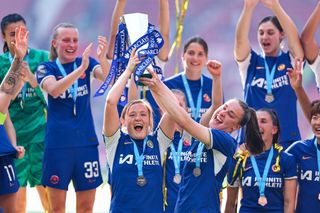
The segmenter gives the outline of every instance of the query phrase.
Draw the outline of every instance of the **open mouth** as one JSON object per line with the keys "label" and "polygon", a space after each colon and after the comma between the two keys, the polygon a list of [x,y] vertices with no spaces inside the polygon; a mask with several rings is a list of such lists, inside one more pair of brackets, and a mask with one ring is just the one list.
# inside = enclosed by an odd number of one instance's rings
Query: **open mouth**
{"label": "open mouth", "polygon": [[223,121],[220,115],[221,114],[217,114],[215,118],[213,119],[218,123],[222,123]]}
{"label": "open mouth", "polygon": [[141,124],[136,124],[134,127],[135,130],[139,132],[142,131],[143,127],[143,125]]}

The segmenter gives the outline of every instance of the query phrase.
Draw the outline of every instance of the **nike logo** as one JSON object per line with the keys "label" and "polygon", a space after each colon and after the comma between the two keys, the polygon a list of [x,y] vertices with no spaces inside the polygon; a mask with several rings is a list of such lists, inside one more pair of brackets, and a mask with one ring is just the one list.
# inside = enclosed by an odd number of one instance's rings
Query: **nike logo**
{"label": "nike logo", "polygon": [[125,145],[130,144],[132,144],[132,142],[124,142]]}
{"label": "nike logo", "polygon": [[302,159],[305,160],[312,158],[311,156],[302,156]]}
{"label": "nike logo", "polygon": [[247,171],[253,167],[251,165],[250,167],[244,168],[244,171]]}

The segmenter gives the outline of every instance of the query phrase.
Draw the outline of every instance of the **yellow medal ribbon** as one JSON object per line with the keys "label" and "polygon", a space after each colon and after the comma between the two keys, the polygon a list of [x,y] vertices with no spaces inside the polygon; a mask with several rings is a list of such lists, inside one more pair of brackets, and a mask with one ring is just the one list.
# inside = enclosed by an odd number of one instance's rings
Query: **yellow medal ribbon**
{"label": "yellow medal ribbon", "polygon": [[4,114],[0,112],[0,125],[3,125],[7,117],[7,114]]}
{"label": "yellow medal ribbon", "polygon": [[180,5],[179,0],[177,0],[175,1],[176,5],[176,34],[175,39],[170,49],[169,54],[169,59],[173,53],[173,50],[176,49],[176,60],[175,73],[176,75],[179,71],[178,67],[179,63],[179,50],[181,45],[181,41],[183,29],[183,23],[186,11],[187,11],[188,7],[189,0],[185,0],[183,1],[181,10],[181,12],[179,7]]}

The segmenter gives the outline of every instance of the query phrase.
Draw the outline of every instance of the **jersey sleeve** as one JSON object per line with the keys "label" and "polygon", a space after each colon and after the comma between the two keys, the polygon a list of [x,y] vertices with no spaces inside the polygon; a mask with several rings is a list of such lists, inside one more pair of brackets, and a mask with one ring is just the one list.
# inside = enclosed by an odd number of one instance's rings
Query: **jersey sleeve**
{"label": "jersey sleeve", "polygon": [[172,141],[169,137],[167,137],[161,129],[160,127],[156,130],[157,140],[159,144],[159,148],[161,160],[161,163],[163,163],[164,154],[167,149],[170,145]]}
{"label": "jersey sleeve", "polygon": [[112,136],[108,137],[104,135],[103,136],[106,147],[106,152],[107,162],[109,166],[110,170],[112,170],[113,166],[113,164],[116,152],[120,137],[121,137],[121,132],[120,127]]}
{"label": "jersey sleeve", "polygon": [[320,55],[318,55],[316,59],[313,63],[314,64],[311,64],[307,63],[312,71],[313,71],[315,75],[316,83],[319,90],[320,86]]}
{"label": "jersey sleeve", "polygon": [[236,146],[236,142],[234,138],[229,134],[221,130],[214,129],[210,129],[209,131],[211,136],[211,143],[210,147],[206,147],[208,148],[215,149],[222,153],[223,154],[228,157],[232,157],[235,152]]}
{"label": "jersey sleeve", "polygon": [[285,180],[286,179],[296,179],[297,177],[297,165],[296,160],[293,155],[290,154],[285,152],[282,152],[280,156],[280,166],[283,166],[283,171]]}
{"label": "jersey sleeve", "polygon": [[49,63],[40,63],[42,64],[38,65],[37,69],[36,74],[37,81],[40,86],[41,89],[42,87],[42,83],[43,85],[44,80],[51,76],[54,76],[53,70],[51,66],[50,67]]}

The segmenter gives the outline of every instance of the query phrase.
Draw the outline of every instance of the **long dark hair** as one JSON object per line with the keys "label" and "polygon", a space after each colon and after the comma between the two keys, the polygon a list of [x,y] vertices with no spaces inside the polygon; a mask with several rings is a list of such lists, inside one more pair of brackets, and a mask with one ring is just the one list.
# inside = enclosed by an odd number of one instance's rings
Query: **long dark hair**
{"label": "long dark hair", "polygon": [[[9,14],[2,18],[1,23],[1,31],[3,36],[5,35],[5,31],[7,26],[10,24],[22,21],[26,26],[26,22],[25,20],[20,14],[14,13],[13,14]],[[3,50],[4,53],[9,51],[8,45],[6,41],[4,41]]]}
{"label": "long dark hair", "polygon": [[274,24],[277,29],[281,32],[283,32],[283,29],[277,17],[275,16],[268,16],[264,18],[260,21],[258,26],[260,26],[260,25],[269,21]]}
{"label": "long dark hair", "polygon": [[263,152],[264,144],[262,137],[260,133],[259,127],[255,110],[247,105],[246,103],[242,101],[237,99],[244,112],[244,114],[242,118],[239,123],[241,126],[245,128],[245,140],[246,146],[248,150],[251,154],[258,154],[262,152]]}
{"label": "long dark hair", "polygon": [[208,46],[205,40],[199,36],[195,36],[190,38],[189,38],[184,45],[183,52],[184,53],[186,53],[187,50],[190,45],[190,44],[195,43],[196,43],[200,44],[203,48],[206,55],[207,57],[208,55]]}

